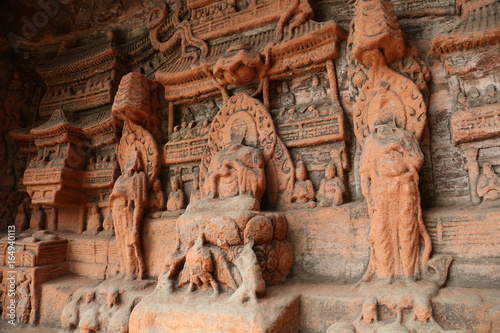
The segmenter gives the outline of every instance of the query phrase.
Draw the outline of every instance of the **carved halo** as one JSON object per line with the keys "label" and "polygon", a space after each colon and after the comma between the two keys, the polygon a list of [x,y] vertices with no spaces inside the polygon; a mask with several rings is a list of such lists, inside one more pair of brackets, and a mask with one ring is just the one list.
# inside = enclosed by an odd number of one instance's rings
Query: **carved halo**
{"label": "carved halo", "polygon": [[148,178],[148,185],[151,187],[153,183],[160,173],[161,164],[160,157],[160,152],[155,140],[151,134],[144,128],[130,121],[127,121],[123,133],[117,152],[117,160],[120,166],[122,175],[124,173],[127,160],[132,149],[136,149],[141,152],[142,164],[144,167],[144,171]]}
{"label": "carved halo", "polygon": [[[378,69],[377,75],[373,75],[360,91],[360,94],[354,108],[354,115],[355,135],[362,146],[364,144],[364,140],[370,132],[370,123],[373,123],[377,117],[383,117],[374,113],[378,112],[388,112],[387,107],[392,107],[393,116],[397,126],[412,133],[419,142],[426,124],[426,105],[422,95],[417,86],[410,80],[403,76],[392,71],[388,67]],[[378,108],[383,108],[383,110],[378,110]]]}
{"label": "carved halo", "polygon": [[205,177],[212,158],[218,151],[226,147],[229,142],[230,138],[231,125],[239,119],[244,120],[247,125],[246,144],[255,145],[254,147],[260,149],[263,153],[266,165],[267,165],[273,156],[277,139],[277,136],[273,121],[265,106],[259,101],[244,94],[240,94],[232,97],[228,100],[225,107],[218,112],[213,121],[208,134],[208,143],[203,155],[200,167],[200,175],[202,179]]}

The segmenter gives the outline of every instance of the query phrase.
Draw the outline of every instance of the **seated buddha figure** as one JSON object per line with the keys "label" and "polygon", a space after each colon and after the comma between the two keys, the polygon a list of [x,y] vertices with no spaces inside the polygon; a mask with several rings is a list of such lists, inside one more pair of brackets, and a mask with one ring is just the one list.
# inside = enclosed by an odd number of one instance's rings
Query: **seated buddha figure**
{"label": "seated buddha figure", "polygon": [[492,201],[496,200],[500,198],[500,179],[493,169],[491,163],[484,163],[482,167],[482,172],[479,177],[478,181],[477,190],[478,195],[485,200],[489,200]]}
{"label": "seated buddha figure", "polygon": [[244,144],[247,128],[243,120],[239,119],[232,124],[229,144],[214,155],[209,166],[204,185],[204,191],[205,197],[188,206],[187,211],[212,209],[223,211],[230,207],[233,210],[243,209],[254,210],[260,210],[260,202],[266,187],[265,168],[263,153],[258,149]]}
{"label": "seated buddha figure", "polygon": [[[187,286],[187,293],[195,289],[212,290],[214,295],[224,292],[234,291],[231,300],[237,302],[254,301],[263,294],[266,285],[283,282],[290,270],[293,262],[293,255],[290,243],[287,239],[287,223],[284,214],[276,212],[264,212],[260,210],[260,204],[266,190],[266,175],[269,163],[273,163],[273,145],[283,145],[275,135],[272,119],[268,111],[260,102],[245,95],[232,96],[227,106],[219,111],[213,122],[209,134],[209,139],[200,168],[200,199],[190,202],[185,211],[176,221],[177,248],[166,256],[157,287],[161,293],[175,293],[175,288]],[[285,188],[286,195],[291,196],[292,188]],[[287,165],[293,166],[292,162],[288,159]],[[290,158],[286,150],[283,156]],[[266,265],[267,261],[272,261],[273,265]],[[289,177],[293,177],[291,170]]]}

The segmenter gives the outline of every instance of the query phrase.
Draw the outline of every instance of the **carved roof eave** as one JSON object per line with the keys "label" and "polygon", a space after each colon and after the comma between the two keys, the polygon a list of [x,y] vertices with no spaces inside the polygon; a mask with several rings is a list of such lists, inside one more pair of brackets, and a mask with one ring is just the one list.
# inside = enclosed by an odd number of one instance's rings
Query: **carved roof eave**
{"label": "carved roof eave", "polygon": [[[271,47],[269,55],[273,63],[267,72],[266,76],[271,80],[279,79],[291,72],[300,71],[301,68],[309,69],[311,65],[318,64],[324,64],[327,60],[338,58],[340,54],[339,44],[342,39],[346,38],[346,34],[344,30],[334,22],[315,23],[318,27],[316,30],[298,37],[277,44]],[[165,88],[165,99],[168,101],[176,101],[197,98],[204,95],[209,95],[217,91],[219,87],[213,75],[213,66],[216,59],[211,60],[199,66],[193,66],[189,69],[184,71],[172,73],[164,72],[156,72],[156,78]],[[261,50],[261,57],[265,58],[264,54],[265,50]]]}
{"label": "carved roof eave", "polygon": [[464,52],[490,46],[493,45],[500,44],[500,25],[499,27],[493,28],[486,31],[469,33],[468,34],[452,35],[445,35],[434,38],[431,49],[431,55],[445,57],[457,52]]}
{"label": "carved roof eave", "polygon": [[87,58],[74,60],[70,63],[64,62],[62,58],[61,61],[54,62],[54,66],[49,66],[46,68],[37,69],[38,74],[44,79],[56,78],[62,76],[84,71],[94,68],[106,62],[113,60],[118,59],[126,63],[128,60],[127,55],[117,48],[112,46],[112,47],[97,54],[92,55]]}
{"label": "carved roof eave", "polygon": [[109,144],[117,142],[122,125],[122,121],[113,116],[110,111],[103,113],[103,116],[89,125],[86,125],[84,121],[74,124],[65,118],[51,119],[45,122],[37,121],[34,125],[32,129],[24,128],[13,130],[9,133],[12,139],[20,143],[28,143],[33,139],[36,145],[40,147],[70,142],[77,144],[81,144],[82,140],[86,140],[90,146],[100,146],[105,144]]}

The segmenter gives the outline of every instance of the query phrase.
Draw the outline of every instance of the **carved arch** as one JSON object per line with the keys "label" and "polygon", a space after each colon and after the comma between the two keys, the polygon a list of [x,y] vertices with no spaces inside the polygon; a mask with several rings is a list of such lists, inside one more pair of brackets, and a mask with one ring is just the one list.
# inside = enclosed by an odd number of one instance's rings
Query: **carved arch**
{"label": "carved arch", "polygon": [[277,134],[273,120],[267,109],[260,101],[245,94],[240,94],[230,98],[222,109],[218,112],[213,121],[210,129],[208,133],[208,142],[203,154],[200,166],[200,178],[205,179],[212,158],[218,151],[226,147],[229,142],[230,130],[230,125],[237,119],[242,119],[250,126],[245,140],[245,144],[253,146],[261,150],[264,156],[266,168],[267,185],[265,196],[271,206],[277,203],[286,203],[290,202],[294,184],[294,167],[289,153],[286,147]]}

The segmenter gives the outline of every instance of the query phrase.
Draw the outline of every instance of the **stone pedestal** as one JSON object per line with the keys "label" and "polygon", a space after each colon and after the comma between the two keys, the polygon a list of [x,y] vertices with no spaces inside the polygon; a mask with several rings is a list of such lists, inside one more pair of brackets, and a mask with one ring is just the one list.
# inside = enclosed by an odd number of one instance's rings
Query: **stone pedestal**
{"label": "stone pedestal", "polygon": [[144,299],[133,309],[129,324],[130,332],[205,332],[299,332],[299,294],[284,293],[279,287],[268,287],[266,291],[266,297],[258,300],[258,304],[239,304],[228,302],[229,296],[223,295],[214,298],[210,293],[198,293],[186,294],[182,291],[168,296],[157,291]]}

